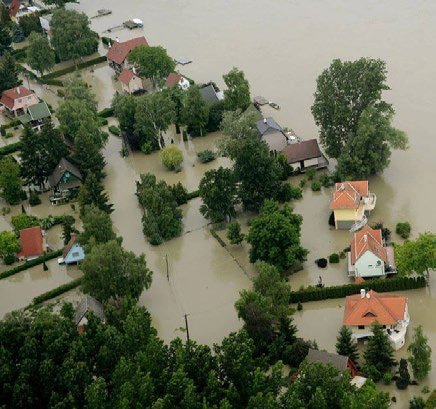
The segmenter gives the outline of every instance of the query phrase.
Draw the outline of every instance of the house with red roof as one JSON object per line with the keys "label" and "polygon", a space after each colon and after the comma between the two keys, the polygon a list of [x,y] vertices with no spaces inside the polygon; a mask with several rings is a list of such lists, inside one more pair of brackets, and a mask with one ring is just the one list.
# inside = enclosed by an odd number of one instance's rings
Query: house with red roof
{"label": "house with red roof", "polygon": [[330,209],[334,212],[335,228],[338,229],[349,229],[353,232],[363,227],[367,222],[366,212],[368,213],[375,208],[376,200],[376,195],[369,191],[368,181],[345,181],[340,183],[335,184],[332,201],[330,203]]}
{"label": "house with red roof", "polygon": [[166,80],[165,87],[168,88],[172,88],[176,86],[179,86],[183,91],[187,90],[190,86],[190,82],[179,73],[170,73],[167,78]]}
{"label": "house with red roof", "polygon": [[120,74],[118,78],[122,86],[123,91],[128,92],[126,93],[131,94],[136,93],[144,89],[142,78],[137,75],[135,70],[133,67],[132,69],[124,68]]}
{"label": "house with red roof", "polygon": [[20,238],[21,244],[21,251],[17,255],[19,259],[27,261],[38,257],[43,255],[44,253],[45,246],[41,228],[40,226],[35,226],[29,228],[23,229],[19,231]]}
{"label": "house with red roof", "polygon": [[24,114],[28,112],[28,107],[40,103],[39,99],[34,92],[30,90],[23,86],[20,86],[4,91],[0,100],[1,110],[11,113],[15,116],[19,114]]}
{"label": "house with red roof", "polygon": [[396,273],[396,269],[394,261],[394,251],[392,246],[384,246],[381,229],[373,229],[366,225],[363,229],[355,233],[350,245],[350,250],[347,254],[348,266],[348,276],[358,278],[379,277],[384,276],[389,273]]}
{"label": "house with red roof", "polygon": [[9,6],[9,14],[13,23],[18,23],[20,18],[22,17],[36,12],[39,11],[39,8],[34,6],[27,5],[23,3],[18,0],[13,0]]}
{"label": "house with red roof", "polygon": [[140,46],[148,47],[148,43],[146,39],[142,36],[124,42],[116,41],[111,45],[109,50],[106,55],[109,64],[115,71],[120,72],[125,68],[129,68],[127,58],[130,52],[134,49]]}
{"label": "house with red roof", "polygon": [[408,311],[407,298],[392,294],[382,293],[378,293],[372,290],[367,291],[362,289],[360,294],[351,295],[346,297],[344,314],[343,325],[349,327],[353,333],[352,337],[356,340],[370,337],[373,335],[371,326],[376,322],[383,326],[394,349],[398,350],[404,345],[406,332],[410,321],[410,317]]}

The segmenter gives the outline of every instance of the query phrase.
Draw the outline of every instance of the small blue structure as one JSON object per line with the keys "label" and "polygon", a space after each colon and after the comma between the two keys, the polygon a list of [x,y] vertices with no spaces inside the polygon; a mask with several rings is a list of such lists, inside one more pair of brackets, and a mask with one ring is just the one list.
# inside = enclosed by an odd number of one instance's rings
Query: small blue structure
{"label": "small blue structure", "polygon": [[71,264],[75,263],[78,264],[85,258],[85,253],[83,248],[76,240],[76,235],[73,233],[69,242],[65,248],[63,254],[62,259],[59,260],[60,263]]}

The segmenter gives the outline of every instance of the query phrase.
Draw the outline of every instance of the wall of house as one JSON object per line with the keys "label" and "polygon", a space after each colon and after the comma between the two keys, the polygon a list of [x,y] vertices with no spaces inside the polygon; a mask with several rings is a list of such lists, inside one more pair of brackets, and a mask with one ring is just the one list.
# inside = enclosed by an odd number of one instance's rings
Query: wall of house
{"label": "wall of house", "polygon": [[129,87],[130,87],[130,91],[131,93],[136,92],[143,89],[143,86],[142,79],[138,77],[134,76],[130,82]]}
{"label": "wall of house", "polygon": [[75,243],[65,258],[65,262],[66,264],[75,263],[81,261],[85,258],[85,254],[83,249],[79,244]]}
{"label": "wall of house", "polygon": [[355,209],[335,209],[334,212],[336,229],[349,229],[355,222],[356,218],[356,214]]}
{"label": "wall of house", "polygon": [[34,93],[30,95],[25,97],[19,98],[14,101],[14,105],[13,110],[17,110],[22,109],[27,110],[27,107],[35,104],[39,103],[39,100]]}
{"label": "wall of house", "polygon": [[355,277],[370,277],[381,276],[385,274],[385,269],[384,262],[380,258],[370,251],[366,251],[355,263]]}

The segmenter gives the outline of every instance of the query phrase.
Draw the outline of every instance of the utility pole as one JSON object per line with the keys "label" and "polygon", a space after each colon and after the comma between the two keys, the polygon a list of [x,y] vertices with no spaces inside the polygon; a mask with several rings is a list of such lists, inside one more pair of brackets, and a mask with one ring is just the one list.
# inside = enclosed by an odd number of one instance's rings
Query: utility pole
{"label": "utility pole", "polygon": [[190,339],[189,334],[188,322],[187,318],[187,314],[184,314],[185,321],[185,325],[187,337],[187,341],[191,340]]}
{"label": "utility pole", "polygon": [[167,281],[169,281],[169,271],[168,260],[168,256],[166,253],[165,257],[166,263],[166,267]]}

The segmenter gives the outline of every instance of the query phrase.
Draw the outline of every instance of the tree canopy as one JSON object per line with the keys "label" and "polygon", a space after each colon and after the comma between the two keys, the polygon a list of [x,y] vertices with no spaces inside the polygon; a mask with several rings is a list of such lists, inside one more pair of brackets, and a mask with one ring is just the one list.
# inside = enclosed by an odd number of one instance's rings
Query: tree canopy
{"label": "tree canopy", "polygon": [[11,50],[12,38],[11,34],[7,25],[2,24],[0,27],[0,58],[6,52]]}
{"label": "tree canopy", "polygon": [[26,51],[27,61],[31,68],[32,68],[39,72],[41,76],[47,71],[51,70],[55,64],[55,54],[49,43],[48,39],[40,33],[32,32],[29,37],[29,46]]}
{"label": "tree canopy", "polygon": [[0,233],[0,256],[6,264],[11,264],[7,261],[15,261],[15,254],[21,249],[21,245],[17,237],[13,232],[8,231],[4,231]]}
{"label": "tree canopy", "polygon": [[169,57],[165,49],[159,46],[154,47],[146,46],[140,46],[135,48],[129,53],[128,58],[129,62],[138,66],[141,75],[151,80],[154,87],[157,87],[168,75],[174,71],[175,67],[175,63],[173,59]]}
{"label": "tree canopy", "polygon": [[206,131],[206,127],[209,120],[209,108],[201,96],[198,85],[193,85],[184,93],[183,104],[181,112],[181,122],[188,127],[188,132],[196,136],[203,136]]}
{"label": "tree canopy", "polygon": [[117,239],[113,230],[111,218],[108,213],[92,205],[90,206],[85,206],[82,216],[83,228],[83,232],[79,235],[79,240],[82,245],[88,245],[92,246],[98,244],[103,244],[109,241]]}
{"label": "tree canopy", "polygon": [[250,96],[250,88],[249,83],[246,79],[243,71],[238,70],[235,66],[231,71],[223,76],[224,81],[227,87],[224,91],[224,109],[230,111],[234,111],[239,108],[241,111],[245,111],[251,103]]}
{"label": "tree canopy", "polygon": [[270,200],[265,200],[258,217],[252,221],[247,240],[251,245],[249,256],[252,263],[261,260],[271,264],[284,271],[293,266],[298,262],[304,262],[308,251],[302,247],[300,242],[301,226],[303,220],[302,216],[294,213],[292,208],[286,204],[280,209],[278,202]]}
{"label": "tree canopy", "polygon": [[90,29],[90,22],[88,17],[84,13],[80,13],[74,10],[68,10],[61,8],[54,11],[53,16],[50,23],[50,27],[52,32],[51,42],[57,54],[62,61],[73,60],[76,64],[80,58],[91,54],[97,51],[98,45],[98,34]]}
{"label": "tree canopy", "polygon": [[22,195],[22,190],[23,182],[20,177],[20,167],[13,157],[9,156],[5,156],[0,162],[0,194],[7,203],[12,205],[17,204],[21,201]]}
{"label": "tree canopy", "polygon": [[408,360],[411,364],[413,372],[414,377],[418,380],[422,380],[427,376],[431,369],[432,365],[432,361],[431,356],[432,350],[428,343],[428,339],[423,332],[423,327],[420,325],[414,329],[412,341],[407,349],[410,355]]}
{"label": "tree canopy", "polygon": [[105,212],[109,214],[113,212],[113,205],[109,201],[109,196],[104,190],[103,184],[92,173],[88,175],[85,181],[81,186],[79,192],[78,198],[80,207],[81,214],[84,214],[86,206],[94,206]]}
{"label": "tree canopy", "polygon": [[357,348],[357,345],[352,338],[352,332],[350,328],[346,326],[342,326],[337,337],[336,350],[337,354],[341,355],[346,356],[356,364],[357,364],[359,356]]}
{"label": "tree canopy", "polygon": [[1,60],[0,65],[0,93],[6,90],[11,89],[18,86],[22,84],[22,82],[18,76],[18,70],[16,62],[13,56],[9,52],[5,52]]}

